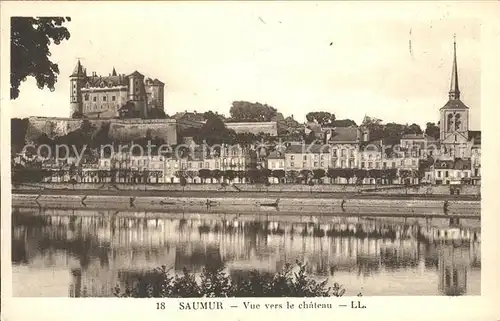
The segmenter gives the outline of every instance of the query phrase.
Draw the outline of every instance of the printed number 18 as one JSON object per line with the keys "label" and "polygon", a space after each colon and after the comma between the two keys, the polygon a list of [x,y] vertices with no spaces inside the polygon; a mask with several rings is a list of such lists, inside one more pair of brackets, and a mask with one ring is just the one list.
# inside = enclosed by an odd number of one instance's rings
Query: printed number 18
{"label": "printed number 18", "polygon": [[165,308],[165,302],[157,302],[156,304],[157,310],[164,310]]}

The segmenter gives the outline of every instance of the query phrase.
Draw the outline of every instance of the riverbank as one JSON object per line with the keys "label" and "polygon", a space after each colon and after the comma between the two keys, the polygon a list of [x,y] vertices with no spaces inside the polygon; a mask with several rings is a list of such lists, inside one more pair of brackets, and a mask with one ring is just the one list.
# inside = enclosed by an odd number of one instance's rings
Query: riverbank
{"label": "riverbank", "polygon": [[302,193],[328,195],[329,194],[337,194],[344,195],[345,193],[356,194],[382,195],[387,196],[409,195],[430,197],[431,196],[467,196],[480,198],[481,190],[481,186],[477,185],[421,185],[413,186],[391,185],[363,185],[341,184],[319,184],[311,186],[300,184],[274,184],[267,186],[263,184],[189,184],[182,186],[179,184],[146,184],[112,183],[79,183],[75,184],[67,183],[26,183],[14,185],[12,190],[19,191],[42,191],[46,190],[83,191],[93,190],[104,191],[108,190],[119,191],[145,191],[154,193],[167,192],[209,192],[262,193]]}
{"label": "riverbank", "polygon": [[267,193],[260,193],[256,195],[249,193],[211,193],[193,194],[193,192],[176,195],[169,194],[163,195],[152,195],[147,191],[125,195],[120,191],[107,191],[108,195],[98,191],[91,191],[87,193],[72,191],[45,191],[41,193],[13,193],[12,202],[13,207],[58,208],[67,208],[108,209],[137,211],[142,210],[169,213],[189,212],[204,213],[252,213],[286,215],[286,213],[295,214],[300,213],[306,215],[400,215],[445,217],[449,215],[480,217],[480,201],[463,199],[434,199],[419,197],[400,197],[386,198],[378,196],[374,197],[367,195],[350,195],[323,197],[302,194],[298,197],[289,193],[282,193],[278,196]]}

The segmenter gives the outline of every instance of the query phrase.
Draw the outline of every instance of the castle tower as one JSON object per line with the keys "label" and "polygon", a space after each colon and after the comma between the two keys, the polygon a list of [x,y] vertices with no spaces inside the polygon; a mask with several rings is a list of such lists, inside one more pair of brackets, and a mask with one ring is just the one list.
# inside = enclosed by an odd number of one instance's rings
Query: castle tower
{"label": "castle tower", "polygon": [[458,73],[456,49],[456,41],[454,41],[453,63],[451,77],[449,96],[449,100],[440,110],[440,141],[453,150],[453,146],[466,143],[468,139],[469,108],[460,100],[460,94],[458,78]]}
{"label": "castle tower", "polygon": [[128,92],[128,100],[133,102],[136,111],[138,116],[142,118],[146,118],[148,116],[147,109],[146,95],[145,91],[144,80],[144,76],[137,71],[136,71],[128,76],[129,81]]}
{"label": "castle tower", "polygon": [[82,113],[83,106],[82,101],[81,89],[84,81],[86,77],[85,70],[82,66],[79,59],[70,77],[70,118],[76,112]]}

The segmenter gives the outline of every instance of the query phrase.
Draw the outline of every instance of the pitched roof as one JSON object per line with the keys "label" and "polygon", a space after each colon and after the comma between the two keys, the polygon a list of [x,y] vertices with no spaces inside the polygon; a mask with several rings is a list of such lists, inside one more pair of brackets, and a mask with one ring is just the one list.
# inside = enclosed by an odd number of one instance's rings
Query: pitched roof
{"label": "pitched roof", "polygon": [[330,151],[330,147],[329,145],[317,144],[310,145],[306,144],[302,144],[298,145],[291,145],[286,148],[285,153],[300,154],[312,154],[329,153]]}
{"label": "pitched roof", "polygon": [[457,110],[457,109],[461,110],[466,109],[470,109],[459,99],[451,99],[439,110],[444,109],[453,109]]}
{"label": "pitched roof", "polygon": [[435,168],[438,169],[451,169],[462,170],[471,169],[471,163],[470,159],[464,159],[458,158],[454,160],[436,160],[434,164]]}
{"label": "pitched roof", "polygon": [[454,169],[462,170],[467,169],[471,169],[471,163],[470,159],[466,159],[468,160],[458,158],[457,160],[456,158],[454,165]]}
{"label": "pitched roof", "polygon": [[355,142],[357,141],[358,133],[358,128],[356,127],[339,127],[331,129],[331,133],[332,135],[329,140],[329,142]]}
{"label": "pitched roof", "polygon": [[427,135],[423,134],[416,134],[412,133],[410,134],[404,134],[401,139],[405,139],[418,140],[422,139],[423,140],[427,140],[431,139],[431,137]]}
{"label": "pitched roof", "polygon": [[100,87],[102,83],[104,87],[105,86],[124,86],[128,85],[127,78],[123,75],[119,75],[115,76],[108,76],[104,77],[100,76],[95,76],[87,77],[87,83],[88,83],[90,87]]}
{"label": "pitched roof", "polygon": [[308,128],[316,134],[319,134],[323,132],[320,124],[319,124],[315,122],[310,122],[306,124],[307,129]]}
{"label": "pitched roof", "polygon": [[274,151],[270,152],[270,153],[268,157],[268,159],[283,159],[285,158],[283,153],[278,151]]}
{"label": "pitched roof", "polygon": [[80,62],[80,60],[78,60],[76,65],[71,75],[69,76],[72,77],[85,76],[85,72],[83,67]]}
{"label": "pitched roof", "polygon": [[144,75],[143,75],[136,70],[137,71],[135,71],[131,74],[127,76],[129,77],[144,77]]}

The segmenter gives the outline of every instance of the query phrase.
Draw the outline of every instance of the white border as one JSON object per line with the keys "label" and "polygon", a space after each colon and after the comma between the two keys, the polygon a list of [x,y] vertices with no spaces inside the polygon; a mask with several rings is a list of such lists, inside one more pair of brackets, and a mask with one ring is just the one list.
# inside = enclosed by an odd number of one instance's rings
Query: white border
{"label": "white border", "polygon": [[[500,141],[499,127],[500,105],[499,99],[500,85],[500,25],[498,17],[500,10],[499,2],[386,2],[363,2],[335,3],[330,5],[343,9],[331,13],[332,19],[351,13],[356,13],[356,19],[372,18],[413,19],[424,18],[447,19],[457,18],[481,19],[482,70],[481,75],[482,97],[482,169],[483,176],[482,255],[482,296],[471,297],[363,297],[363,302],[369,308],[362,310],[339,308],[328,310],[285,310],[273,311],[262,309],[258,310],[228,309],[221,311],[199,311],[185,312],[176,310],[178,300],[168,299],[168,310],[160,311],[155,308],[156,299],[46,299],[11,298],[10,233],[10,151],[9,68],[10,62],[9,45],[9,17],[13,15],[51,15],[76,16],[83,10],[107,10],[116,14],[123,10],[138,10],[149,3],[129,2],[31,2],[1,1],[1,82],[1,125],[1,163],[2,193],[1,197],[2,215],[2,283],[2,319],[9,320],[99,320],[134,320],[138,319],[159,320],[185,319],[190,320],[210,319],[219,320],[251,320],[259,318],[299,319],[308,318],[355,320],[377,319],[414,320],[500,320],[499,273],[500,231],[498,185],[500,181],[500,162],[496,144]],[[302,299],[247,299],[259,304],[301,300]],[[221,4],[203,2],[183,3],[171,3],[167,5],[187,5],[209,6]],[[241,306],[244,299],[225,299]],[[349,302],[350,298],[331,298],[333,302],[341,301]],[[298,1],[290,4],[298,7],[308,5]],[[277,3],[261,3],[257,5],[277,6]],[[225,5],[246,5],[248,4],[229,3]]]}

